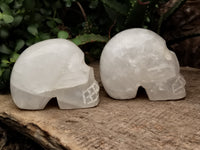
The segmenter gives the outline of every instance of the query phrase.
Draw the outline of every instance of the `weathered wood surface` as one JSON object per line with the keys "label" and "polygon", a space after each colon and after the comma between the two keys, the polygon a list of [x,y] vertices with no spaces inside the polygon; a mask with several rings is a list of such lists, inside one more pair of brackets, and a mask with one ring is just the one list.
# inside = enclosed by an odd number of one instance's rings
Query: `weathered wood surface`
{"label": "weathered wood surface", "polygon": [[[187,82],[186,91],[187,89],[187,96],[184,100],[155,102],[148,100],[144,93],[138,95],[136,99],[122,101],[110,99],[101,87],[100,97],[101,101],[98,107],[89,109],[69,110],[59,110],[56,104],[54,103],[49,104],[44,110],[38,111],[26,111],[18,109],[12,102],[10,95],[0,95],[0,120],[33,139],[47,149],[52,149],[61,150],[65,149],[74,150],[137,150],[135,149],[144,150],[199,150],[200,148],[200,69],[183,68],[182,72]],[[95,70],[98,79],[99,81],[98,69]]]}

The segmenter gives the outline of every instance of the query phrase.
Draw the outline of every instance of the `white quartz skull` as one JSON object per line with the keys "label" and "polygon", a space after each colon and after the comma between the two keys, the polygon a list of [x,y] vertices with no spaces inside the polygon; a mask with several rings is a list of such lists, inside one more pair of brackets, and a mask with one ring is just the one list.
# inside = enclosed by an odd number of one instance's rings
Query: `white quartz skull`
{"label": "white quartz skull", "polygon": [[180,75],[179,70],[180,70],[178,61],[175,54],[167,48],[165,40],[155,33],[149,30],[145,29],[136,28],[134,29],[129,29],[121,32],[114,36],[106,45],[103,50],[100,61],[100,73],[102,82],[105,89],[108,94],[112,97],[116,99],[130,99],[135,97],[139,86],[144,88],[150,100],[165,100],[180,99],[186,96],[185,87],[185,82],[184,78]]}
{"label": "white quartz skull", "polygon": [[60,109],[66,109],[85,108],[92,107],[97,105],[99,101],[99,88],[98,84],[94,78],[93,68],[90,67],[85,64],[83,52],[73,43],[70,41],[62,39],[52,39],[44,41],[35,44],[26,49],[20,56],[16,62],[13,68],[11,76],[11,94],[14,102],[19,108],[24,109],[28,109],[32,110],[43,109],[49,101],[52,98],[56,97]]}

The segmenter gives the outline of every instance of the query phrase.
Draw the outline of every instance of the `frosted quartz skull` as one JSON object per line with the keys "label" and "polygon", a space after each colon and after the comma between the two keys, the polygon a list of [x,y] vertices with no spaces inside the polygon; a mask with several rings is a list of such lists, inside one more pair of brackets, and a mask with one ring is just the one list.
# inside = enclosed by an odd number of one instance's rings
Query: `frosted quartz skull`
{"label": "frosted quartz skull", "polygon": [[103,50],[100,61],[100,73],[102,82],[105,89],[108,94],[112,97],[116,99],[128,99],[135,98],[137,91],[140,86],[144,88],[150,100],[167,100],[180,99],[186,96],[185,87],[185,82],[184,78],[180,75],[179,70],[180,72],[179,64],[175,54],[167,48],[165,40],[155,33],[151,31],[146,29],[135,28],[123,31],[114,36],[106,45]]}
{"label": "frosted quartz skull", "polygon": [[70,41],[62,39],[50,39],[35,44],[26,49],[20,56],[16,62],[13,68],[11,76],[11,84],[10,82],[12,99],[17,106],[22,109],[28,109],[32,110],[43,109],[49,101],[52,98],[56,97],[60,109],[68,109],[85,108],[92,107],[97,105],[99,101],[99,88],[98,84],[94,78],[93,68],[90,67],[85,64],[83,52],[73,43]]}

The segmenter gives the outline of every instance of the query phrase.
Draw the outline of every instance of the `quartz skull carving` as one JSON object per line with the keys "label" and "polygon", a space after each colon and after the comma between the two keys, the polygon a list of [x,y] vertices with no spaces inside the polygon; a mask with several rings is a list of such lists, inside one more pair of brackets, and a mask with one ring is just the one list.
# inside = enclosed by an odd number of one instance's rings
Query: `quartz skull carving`
{"label": "quartz skull carving", "polygon": [[83,52],[73,43],[70,41],[62,39],[50,39],[35,44],[26,49],[20,56],[16,62],[13,68],[11,76],[11,93],[13,100],[18,107],[22,109],[26,109],[35,110],[44,108],[51,98],[56,97],[60,109],[68,109],[85,108],[92,107],[97,105],[99,101],[99,87],[94,77],[93,68],[92,68],[85,64]]}
{"label": "quartz skull carving", "polygon": [[139,86],[144,88],[150,100],[167,100],[180,99],[186,96],[185,87],[185,80],[179,72],[180,70],[178,61],[175,54],[167,48],[165,40],[155,33],[149,30],[145,29],[136,28],[134,29],[129,29],[121,32],[114,36],[106,45],[103,50],[100,61],[100,73],[102,82],[105,89],[108,94],[112,97],[116,99],[130,99],[135,97]]}

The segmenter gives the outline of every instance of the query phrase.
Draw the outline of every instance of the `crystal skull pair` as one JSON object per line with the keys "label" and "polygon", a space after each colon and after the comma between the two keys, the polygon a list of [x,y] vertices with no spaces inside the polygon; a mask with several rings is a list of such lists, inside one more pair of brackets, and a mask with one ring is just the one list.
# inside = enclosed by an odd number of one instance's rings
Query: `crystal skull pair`
{"label": "crystal skull pair", "polygon": [[[56,97],[60,108],[63,109],[70,109],[94,107],[99,103],[99,87],[97,82],[94,77],[93,69],[85,64],[83,52],[74,44],[68,40],[60,39],[52,39],[50,40],[42,41],[27,48],[20,56],[14,66],[11,76],[11,93],[13,100],[18,107],[22,109],[26,109],[35,110],[44,108],[51,98]],[[107,93],[112,97],[116,99],[127,99],[134,98],[136,95],[138,87],[141,86],[145,88],[150,100],[158,100],[179,99],[185,97],[185,88],[184,90],[185,81],[179,72],[179,65],[175,54],[167,49],[165,42],[160,36],[153,32],[145,29],[129,29],[118,34],[109,41],[102,52],[100,63],[100,74],[103,85]]]}

